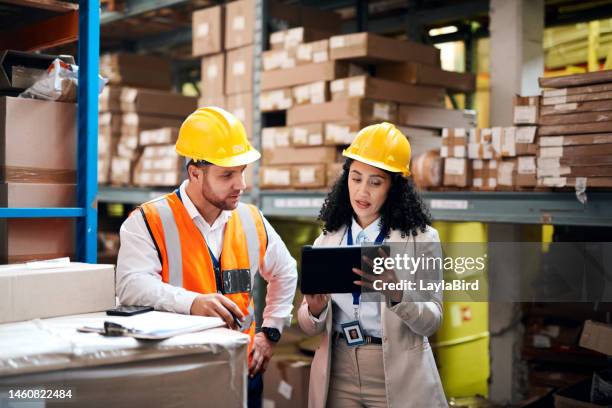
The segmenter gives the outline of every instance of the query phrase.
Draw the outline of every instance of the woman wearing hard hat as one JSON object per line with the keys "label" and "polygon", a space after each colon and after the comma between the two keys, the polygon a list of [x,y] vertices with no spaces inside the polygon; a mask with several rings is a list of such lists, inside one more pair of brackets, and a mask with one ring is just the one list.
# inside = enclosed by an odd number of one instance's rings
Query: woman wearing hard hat
{"label": "woman wearing hard hat", "polygon": [[[306,295],[298,313],[299,325],[307,335],[323,334],[311,367],[309,398],[309,408],[338,407],[436,407],[447,406],[439,375],[427,337],[436,332],[442,320],[441,296],[435,296],[425,301],[407,300],[403,294],[388,294],[381,302],[361,301],[360,291],[352,294]],[[408,176],[411,152],[409,140],[391,123],[381,123],[363,128],[342,155],[347,158],[341,175],[327,196],[319,217],[324,222],[324,233],[315,240],[314,246],[358,245],[363,242],[388,243],[409,245],[433,245],[439,249],[438,232],[430,226],[430,217]],[[366,280],[358,280],[363,271],[356,269],[356,284],[367,286]]]}

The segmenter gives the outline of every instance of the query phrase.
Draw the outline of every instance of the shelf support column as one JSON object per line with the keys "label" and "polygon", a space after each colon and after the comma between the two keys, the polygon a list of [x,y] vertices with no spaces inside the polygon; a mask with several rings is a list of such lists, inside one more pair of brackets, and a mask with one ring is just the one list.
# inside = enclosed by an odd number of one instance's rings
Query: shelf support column
{"label": "shelf support column", "polygon": [[530,96],[539,94],[538,77],[542,76],[544,67],[543,40],[544,18],[544,0],[490,0],[490,86],[491,90],[490,119],[491,126],[512,126],[512,99],[515,94]]}
{"label": "shelf support column", "polygon": [[78,143],[77,150],[77,205],[85,210],[84,216],[77,219],[76,243],[77,257],[82,262],[95,263],[97,258],[97,206],[96,197],[97,193],[98,93],[99,48],[100,26],[100,5],[98,0],[80,0],[79,4],[78,75],[78,97],[77,120]]}

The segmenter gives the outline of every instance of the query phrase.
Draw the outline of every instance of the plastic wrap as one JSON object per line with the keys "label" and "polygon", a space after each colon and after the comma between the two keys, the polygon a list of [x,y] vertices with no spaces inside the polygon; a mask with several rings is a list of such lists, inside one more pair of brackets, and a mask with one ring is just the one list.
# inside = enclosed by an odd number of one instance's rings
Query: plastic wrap
{"label": "plastic wrap", "polygon": [[206,407],[229,406],[243,406],[246,402],[247,352],[249,337],[241,333],[220,328],[175,337],[159,342],[143,342],[129,337],[105,337],[95,333],[80,333],[75,330],[83,326],[97,326],[109,318],[101,313],[73,316],[0,325],[0,402],[6,399],[8,390],[27,389],[72,389],[72,398],[46,402],[50,406],[109,406],[142,406],[185,407],[197,405]]}

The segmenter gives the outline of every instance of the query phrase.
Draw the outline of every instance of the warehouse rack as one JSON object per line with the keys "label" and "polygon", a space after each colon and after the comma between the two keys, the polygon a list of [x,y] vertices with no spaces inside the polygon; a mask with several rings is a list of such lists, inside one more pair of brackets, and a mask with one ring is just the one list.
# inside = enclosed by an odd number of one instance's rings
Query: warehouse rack
{"label": "warehouse rack", "polygon": [[[10,47],[24,47],[29,50],[70,42],[76,39],[73,29],[76,28],[74,19],[78,13],[78,62],[80,67],[78,77],[79,84],[78,95],[77,120],[78,143],[77,150],[77,207],[65,208],[0,208],[0,218],[77,218],[76,243],[76,255],[79,260],[90,263],[95,263],[97,258],[97,211],[95,202],[97,191],[97,143],[98,107],[99,22],[99,1],[80,0],[77,13],[75,5],[63,2],[42,2],[23,1],[19,3],[21,7],[32,8],[32,13],[36,14],[37,7],[60,14],[38,23],[33,23],[20,32],[21,37],[4,37],[0,44]],[[68,26],[57,28],[60,21],[65,21]],[[20,42],[16,44],[7,42],[15,38]],[[50,24],[56,30],[47,31]]]}
{"label": "warehouse rack", "polygon": [[[488,192],[454,191],[445,192],[423,191],[422,195],[431,212],[433,219],[437,221],[469,221],[491,223],[534,224],[589,226],[612,226],[612,192],[588,192],[586,204],[580,204],[574,192]],[[314,191],[260,190],[258,196],[261,209],[266,216],[305,217],[317,217],[325,196],[325,192]],[[100,186],[98,196],[99,202],[134,204],[139,204],[172,190],[159,188],[155,189]],[[243,201],[254,202],[256,192],[251,192],[243,196]]]}

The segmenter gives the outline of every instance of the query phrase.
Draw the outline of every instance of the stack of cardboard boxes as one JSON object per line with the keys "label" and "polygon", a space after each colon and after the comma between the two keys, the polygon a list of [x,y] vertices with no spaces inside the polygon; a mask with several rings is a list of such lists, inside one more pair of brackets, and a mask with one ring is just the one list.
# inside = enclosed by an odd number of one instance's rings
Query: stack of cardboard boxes
{"label": "stack of cardboard boxes", "polygon": [[539,118],[539,149],[537,162],[538,184],[549,187],[612,187],[612,70],[552,78],[540,78],[540,86],[544,89]]}
{"label": "stack of cardboard boxes", "polygon": [[524,189],[535,188],[537,184],[536,171],[536,165],[538,122],[540,100],[540,96],[515,96],[514,103],[513,121],[516,126],[512,131],[515,137],[515,148],[517,157],[516,170],[516,186],[520,189]]}
{"label": "stack of cardboard boxes", "polygon": [[270,41],[273,49],[264,53],[260,107],[262,111],[286,111],[285,127],[265,128],[262,134],[263,160],[260,176],[262,188],[321,188],[334,182],[342,164],[331,162],[339,158],[340,148],[350,144],[358,131],[369,124],[387,121],[398,125],[414,145],[413,156],[440,147],[439,130],[446,126],[469,127],[475,124],[474,112],[444,109],[446,89],[472,90],[474,86],[474,75],[447,72],[440,69],[439,51],[435,47],[364,33],[326,37],[324,32],[301,27],[271,34]]}
{"label": "stack of cardboard boxes", "polygon": [[[467,129],[463,128],[452,128],[444,129],[442,135],[442,145],[440,154],[444,158],[444,186],[465,188],[470,187],[476,190],[488,191],[499,190],[510,190],[535,187],[535,156],[537,147],[535,138],[537,131],[537,126],[513,126],[511,127],[476,128]],[[534,124],[535,120],[517,118],[517,112],[522,108],[532,108],[537,109],[537,97],[526,98],[517,97],[515,101],[515,124]],[[528,105],[529,101],[534,101],[535,105]]]}
{"label": "stack of cardboard boxes", "polygon": [[[171,92],[170,64],[168,60],[159,57],[120,53],[102,56],[101,61],[101,73],[109,79],[110,86],[105,87],[99,99],[99,146],[98,179],[101,184],[126,185],[174,185],[180,180],[181,172],[180,166],[167,164],[163,167],[151,168],[139,163],[144,147],[148,145],[161,143],[170,146],[175,142],[176,133],[171,131],[168,138],[145,138],[145,142],[141,144],[141,131],[163,128],[178,128],[186,116],[196,109],[196,99]],[[176,163],[178,155],[169,149],[157,149],[155,159]],[[152,179],[162,181],[158,184],[150,182]],[[137,169],[144,170],[143,174],[136,173]],[[166,172],[163,176],[159,172]]]}
{"label": "stack of cardboard boxes", "polygon": [[253,54],[254,12],[255,8],[252,0],[243,0],[195,11],[193,15],[193,33],[192,52],[194,56],[202,57],[201,66],[201,93],[198,106],[218,106],[226,109],[238,117],[244,124],[248,135],[252,138],[253,84]]}
{"label": "stack of cardboard boxes", "polygon": [[[76,107],[74,103],[56,102],[14,97],[0,97],[0,181],[0,207],[7,208],[32,207],[76,207]],[[0,222],[0,264],[13,263],[75,255],[74,234],[75,220],[70,218],[50,218],[42,219],[14,218],[10,219],[2,218]]]}

